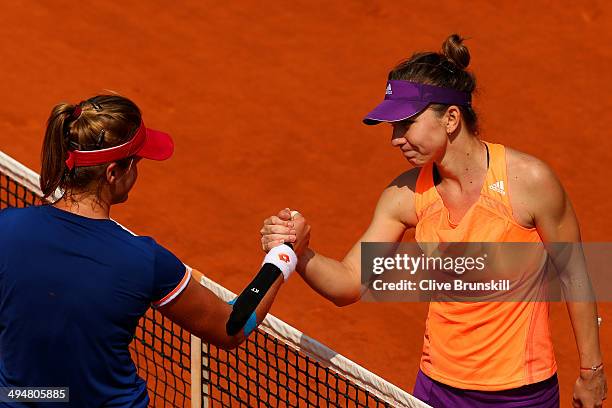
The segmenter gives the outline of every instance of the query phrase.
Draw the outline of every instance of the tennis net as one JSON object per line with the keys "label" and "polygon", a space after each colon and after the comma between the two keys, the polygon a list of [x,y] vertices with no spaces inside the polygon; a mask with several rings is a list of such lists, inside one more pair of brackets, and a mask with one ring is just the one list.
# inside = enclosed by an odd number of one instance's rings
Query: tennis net
{"label": "tennis net", "polygon": [[[205,343],[162,316],[159,312],[150,309],[139,323],[130,350],[140,376],[146,380],[152,407],[397,407],[424,408],[428,406],[414,397],[276,318],[270,314],[248,340],[235,350],[226,351]],[[4,208],[44,204],[39,187],[39,175],[0,151],[0,210]],[[236,295],[202,275],[198,281],[224,300],[229,301]],[[51,199],[59,198],[58,192]]]}

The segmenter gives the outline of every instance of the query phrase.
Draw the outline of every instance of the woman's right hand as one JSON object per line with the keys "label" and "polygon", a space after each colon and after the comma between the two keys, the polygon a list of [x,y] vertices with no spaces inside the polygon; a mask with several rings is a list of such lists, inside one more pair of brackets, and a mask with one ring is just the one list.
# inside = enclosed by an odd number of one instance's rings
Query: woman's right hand
{"label": "woman's right hand", "polygon": [[574,387],[572,406],[578,408],[599,408],[603,406],[603,402],[606,398],[607,394],[607,384],[605,375],[602,366],[600,369],[590,372],[581,372],[580,375],[576,381]]}
{"label": "woman's right hand", "polygon": [[297,213],[293,218],[289,209],[285,208],[276,215],[270,217],[265,220],[262,229],[260,230],[261,236],[262,249],[267,252],[272,248],[283,243],[291,243],[294,248],[294,252],[299,256],[308,248],[310,235],[310,228],[302,214]]}

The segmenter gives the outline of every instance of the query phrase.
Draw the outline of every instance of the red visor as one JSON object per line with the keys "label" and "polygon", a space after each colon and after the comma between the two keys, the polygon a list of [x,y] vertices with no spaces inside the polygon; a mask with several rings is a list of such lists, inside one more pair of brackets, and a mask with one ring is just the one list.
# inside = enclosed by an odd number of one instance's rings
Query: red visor
{"label": "red visor", "polygon": [[121,145],[109,148],[91,151],[84,151],[76,150],[68,152],[68,157],[66,161],[66,166],[71,170],[75,167],[93,166],[112,162],[133,156],[156,160],[167,160],[173,153],[174,147],[172,139],[169,134],[155,130],[146,128],[142,121],[132,140]]}

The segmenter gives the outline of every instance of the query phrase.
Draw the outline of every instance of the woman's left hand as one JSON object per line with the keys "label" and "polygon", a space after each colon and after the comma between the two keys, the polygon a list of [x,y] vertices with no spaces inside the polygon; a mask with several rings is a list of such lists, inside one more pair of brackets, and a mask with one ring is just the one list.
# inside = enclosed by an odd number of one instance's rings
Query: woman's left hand
{"label": "woman's left hand", "polygon": [[572,406],[575,408],[598,408],[603,406],[603,402],[606,398],[607,392],[607,384],[603,367],[593,372],[581,373],[580,377],[576,380],[574,387]]}

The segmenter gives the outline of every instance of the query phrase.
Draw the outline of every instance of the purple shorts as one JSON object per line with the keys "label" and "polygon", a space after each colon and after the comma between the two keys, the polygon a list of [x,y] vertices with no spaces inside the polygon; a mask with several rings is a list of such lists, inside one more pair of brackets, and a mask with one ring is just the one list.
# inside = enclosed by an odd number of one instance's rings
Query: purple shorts
{"label": "purple shorts", "polygon": [[529,407],[538,408],[559,408],[560,404],[558,379],[556,374],[544,381],[512,389],[499,391],[477,391],[454,388],[431,379],[419,370],[414,390],[414,396],[435,408],[525,408]]}

